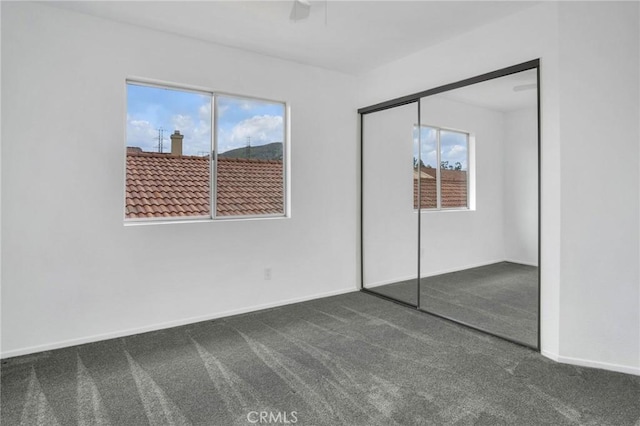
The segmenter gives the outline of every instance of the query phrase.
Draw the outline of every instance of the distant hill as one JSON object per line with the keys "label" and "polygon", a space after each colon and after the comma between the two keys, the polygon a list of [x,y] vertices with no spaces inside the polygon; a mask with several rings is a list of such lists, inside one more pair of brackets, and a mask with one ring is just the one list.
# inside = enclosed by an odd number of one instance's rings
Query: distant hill
{"label": "distant hill", "polygon": [[265,160],[282,160],[283,154],[283,147],[281,142],[275,142],[269,144],[250,147],[243,147],[231,150],[218,154],[218,157],[229,158],[247,158]]}

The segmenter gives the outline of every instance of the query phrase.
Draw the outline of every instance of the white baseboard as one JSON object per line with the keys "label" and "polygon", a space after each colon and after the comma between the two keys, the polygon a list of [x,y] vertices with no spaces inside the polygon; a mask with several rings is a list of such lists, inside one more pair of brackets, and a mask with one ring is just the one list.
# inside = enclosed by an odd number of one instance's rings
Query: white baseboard
{"label": "white baseboard", "polygon": [[1,359],[9,358],[84,344],[116,338],[125,337],[142,333],[154,331],[226,317],[266,309],[328,297],[358,291],[354,287],[347,288],[296,298],[289,299],[232,310],[178,320],[155,324],[147,326],[118,331],[80,338],[17,349],[7,351],[0,354]]}
{"label": "white baseboard", "polygon": [[[461,271],[468,269],[485,266],[507,261],[508,262],[514,262],[510,260],[500,259],[499,260],[495,260],[478,263],[474,264],[466,265],[462,267],[452,268],[443,269],[427,273],[421,274],[421,278],[425,278],[439,275],[449,273]],[[366,284],[365,288],[372,288],[389,284],[415,279],[417,277],[414,275],[404,277],[397,277],[393,279],[386,280],[374,282],[375,283]],[[516,262],[514,263],[522,263],[520,262]]]}
{"label": "white baseboard", "polygon": [[403,277],[399,277],[392,279],[374,282],[374,283],[365,284],[365,289],[368,289],[394,283],[411,280],[415,280],[416,279],[416,275],[412,275],[414,276]]}
{"label": "white baseboard", "polygon": [[558,355],[554,353],[543,350],[541,350],[540,353],[544,356],[556,362],[558,362]]}
{"label": "white baseboard", "polygon": [[540,354],[554,361],[566,364],[594,368],[611,371],[640,376],[640,367],[629,366],[604,362],[571,357],[562,356],[557,354],[548,352],[543,350]]}
{"label": "white baseboard", "polygon": [[506,261],[505,259],[499,259],[495,260],[466,265],[463,267],[442,269],[440,270],[430,272],[425,274],[421,274],[421,278],[431,277],[444,274],[456,272],[474,268],[486,266]]}
{"label": "white baseboard", "polygon": [[538,267],[538,264],[534,262],[531,262],[514,259],[506,259],[503,261],[507,262],[525,265],[529,266]]}

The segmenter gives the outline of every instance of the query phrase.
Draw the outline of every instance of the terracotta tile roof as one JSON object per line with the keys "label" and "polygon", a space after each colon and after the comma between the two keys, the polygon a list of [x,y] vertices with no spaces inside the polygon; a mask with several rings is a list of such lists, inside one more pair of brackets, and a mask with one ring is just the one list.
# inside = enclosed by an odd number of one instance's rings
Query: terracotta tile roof
{"label": "terracotta tile roof", "polygon": [[[210,166],[208,157],[188,156],[173,156],[166,154],[143,152],[139,149],[128,147],[127,152],[125,218],[204,216],[210,216]],[[283,195],[282,161],[275,161],[218,158],[218,181],[217,216],[241,215],[284,214]]]}
{"label": "terracotta tile roof", "polygon": [[[449,170],[441,169],[441,178],[442,182],[441,189],[441,208],[463,207],[467,207],[467,172],[463,171]],[[436,168],[422,168],[420,175],[421,208],[437,208],[436,193]],[[414,170],[414,208],[418,208],[418,173]]]}
{"label": "terracotta tile roof", "polygon": [[217,203],[216,208],[218,216],[235,215],[249,215],[284,214],[283,195],[283,176],[282,161],[270,160],[251,160],[235,158],[222,158],[218,158],[217,185]]}

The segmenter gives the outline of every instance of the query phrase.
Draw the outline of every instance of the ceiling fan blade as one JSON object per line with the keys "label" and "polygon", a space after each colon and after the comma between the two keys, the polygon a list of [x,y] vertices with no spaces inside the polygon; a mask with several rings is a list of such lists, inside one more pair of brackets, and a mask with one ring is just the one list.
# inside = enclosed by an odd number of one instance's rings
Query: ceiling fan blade
{"label": "ceiling fan blade", "polygon": [[302,20],[308,18],[310,11],[311,5],[308,0],[294,0],[292,9],[290,15],[290,20],[294,21]]}

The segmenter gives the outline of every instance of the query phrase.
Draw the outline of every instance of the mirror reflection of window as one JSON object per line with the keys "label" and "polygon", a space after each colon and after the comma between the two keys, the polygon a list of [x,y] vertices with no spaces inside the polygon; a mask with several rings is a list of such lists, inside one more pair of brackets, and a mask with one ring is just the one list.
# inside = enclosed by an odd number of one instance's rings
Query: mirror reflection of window
{"label": "mirror reflection of window", "polygon": [[414,209],[418,209],[418,204],[423,209],[435,209],[438,207],[437,196],[437,167],[438,161],[437,134],[438,130],[434,128],[422,125],[420,129],[416,126],[414,130],[415,153],[414,154]]}
{"label": "mirror reflection of window", "polygon": [[414,209],[446,209],[468,209],[468,192],[469,137],[466,133],[429,126],[421,126],[419,131],[417,125],[414,129]]}
{"label": "mirror reflection of window", "polygon": [[468,208],[467,198],[468,180],[467,176],[468,166],[468,134],[452,131],[440,130],[440,168],[441,208]]}

